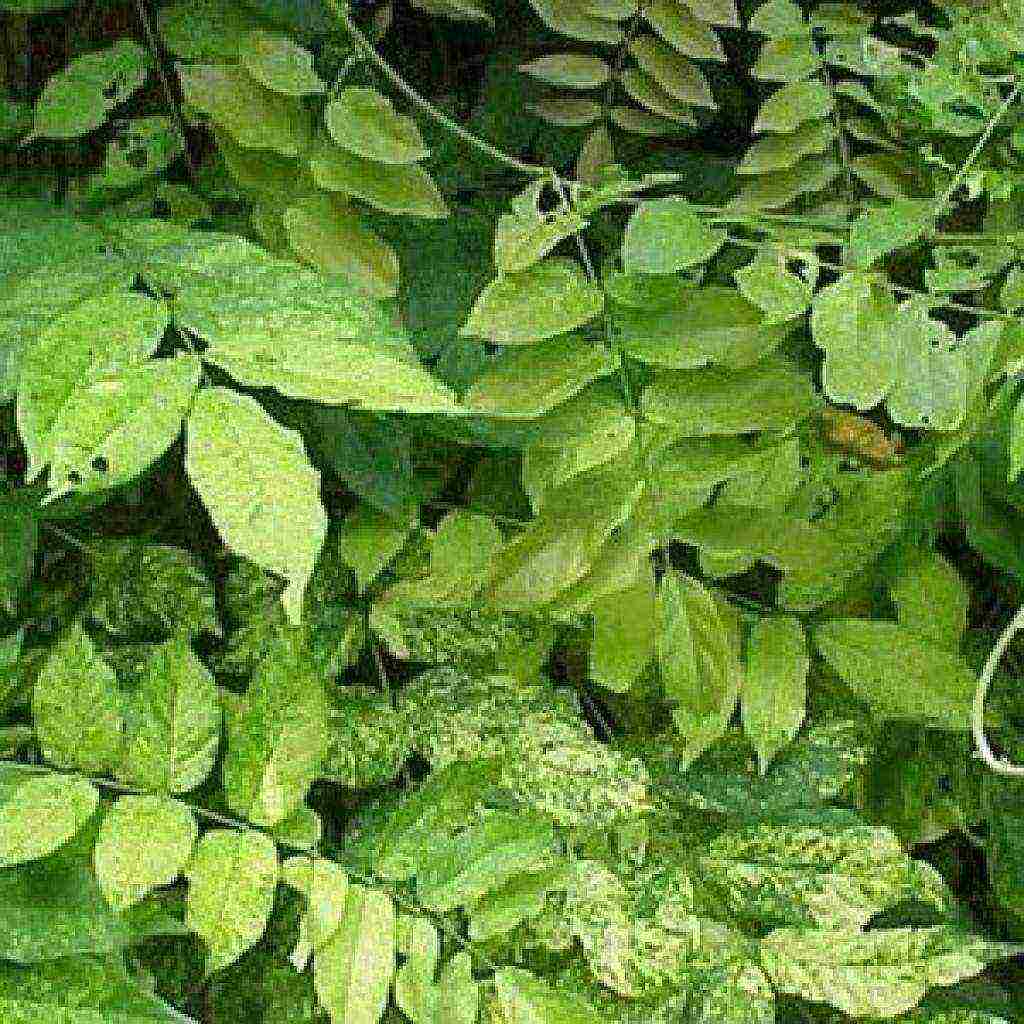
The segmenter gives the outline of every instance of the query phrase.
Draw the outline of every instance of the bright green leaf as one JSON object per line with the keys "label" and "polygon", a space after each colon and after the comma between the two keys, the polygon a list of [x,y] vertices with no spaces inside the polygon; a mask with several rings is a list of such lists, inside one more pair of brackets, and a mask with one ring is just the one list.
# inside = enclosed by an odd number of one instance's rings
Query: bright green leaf
{"label": "bright green leaf", "polygon": [[671,274],[704,262],[712,257],[726,241],[726,231],[708,227],[685,199],[669,198],[641,203],[628,222],[623,240],[622,256],[625,273]]}

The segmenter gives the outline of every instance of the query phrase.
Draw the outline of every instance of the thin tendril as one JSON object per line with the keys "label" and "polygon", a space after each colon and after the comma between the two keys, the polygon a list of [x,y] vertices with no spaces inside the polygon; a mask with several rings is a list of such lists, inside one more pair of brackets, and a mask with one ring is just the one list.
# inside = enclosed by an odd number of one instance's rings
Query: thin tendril
{"label": "thin tendril", "polygon": [[992,749],[986,736],[984,718],[986,698],[998,666],[1012,640],[1024,627],[1024,607],[1021,607],[1007,626],[990,652],[979,678],[972,709],[972,730],[977,750],[977,755],[994,773],[1005,776],[1024,778],[1024,765],[1014,764],[1007,759],[998,757]]}

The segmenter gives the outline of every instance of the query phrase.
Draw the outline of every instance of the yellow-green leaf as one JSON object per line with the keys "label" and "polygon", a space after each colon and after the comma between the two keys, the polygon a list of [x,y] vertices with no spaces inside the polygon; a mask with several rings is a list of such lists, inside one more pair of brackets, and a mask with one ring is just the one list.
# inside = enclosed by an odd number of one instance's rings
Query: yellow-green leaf
{"label": "yellow-green leaf", "polygon": [[728,234],[723,230],[710,228],[694,210],[687,200],[680,198],[669,198],[644,202],[639,205],[626,226],[622,247],[623,267],[626,273],[671,274],[704,262],[711,258],[725,243]]}
{"label": "yellow-green leaf", "polygon": [[127,795],[119,798],[106,814],[101,824],[94,852],[94,862],[97,879],[107,901],[116,911],[123,911],[136,904],[155,888],[170,884],[178,877],[191,855],[198,835],[197,825],[192,811],[185,804],[164,797]]}
{"label": "yellow-green leaf", "polygon": [[429,152],[415,123],[410,117],[396,113],[390,101],[375,90],[363,87],[349,86],[342,90],[327,106],[324,112],[325,122],[330,135],[338,145],[363,158],[389,164],[402,164],[414,162],[428,156]]}
{"label": "yellow-green leaf", "polygon": [[285,34],[256,29],[243,36],[239,44],[239,57],[242,64],[255,80],[272,91],[290,96],[300,96],[323,93],[325,86],[313,69],[313,55]]}
{"label": "yellow-green leaf", "polygon": [[199,842],[188,870],[188,889],[186,907],[186,923],[204,942],[206,949],[206,976],[234,962],[262,937],[271,911],[279,872],[277,851],[272,841],[259,832],[215,829],[206,833]]}
{"label": "yellow-green leaf", "polygon": [[602,59],[588,55],[565,53],[541,57],[519,66],[519,70],[551,85],[582,89],[598,88],[607,82],[611,72],[609,67]]}
{"label": "yellow-green leaf", "polygon": [[7,768],[0,776],[0,794],[3,798],[0,808],[0,866],[7,867],[46,857],[74,837],[95,812],[99,802],[99,795],[95,787],[87,780],[49,773],[25,777],[20,770],[15,774]]}

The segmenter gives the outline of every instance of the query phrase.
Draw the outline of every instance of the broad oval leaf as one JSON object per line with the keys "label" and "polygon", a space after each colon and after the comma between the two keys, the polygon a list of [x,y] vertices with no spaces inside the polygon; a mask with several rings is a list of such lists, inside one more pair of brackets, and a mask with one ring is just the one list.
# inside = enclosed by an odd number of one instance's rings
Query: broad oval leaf
{"label": "broad oval leaf", "polygon": [[239,44],[238,51],[240,61],[253,78],[271,91],[290,96],[299,96],[324,93],[325,87],[313,67],[313,55],[284,34],[257,29],[243,36]]}
{"label": "broad oval leaf", "polygon": [[206,833],[198,843],[188,871],[189,884],[186,907],[186,923],[203,941],[207,949],[206,976],[233,963],[259,940],[265,929],[272,907],[279,869],[276,847],[270,839],[258,832],[215,829]]}
{"label": "broad oval leaf", "polygon": [[487,286],[477,299],[460,334],[483,338],[495,344],[526,345],[569,332],[597,317],[603,309],[604,295],[600,288],[587,280],[580,265],[566,258],[549,258],[522,271],[501,276]]}
{"label": "broad oval leaf", "polygon": [[624,272],[628,273],[671,274],[707,261],[719,250],[726,241],[727,232],[709,228],[694,210],[687,200],[680,198],[668,198],[644,202],[639,205],[627,224],[623,240],[622,255]]}
{"label": "broad oval leaf", "polygon": [[919,551],[911,554],[902,564],[891,588],[891,595],[901,626],[939,645],[954,650],[958,648],[967,626],[970,594],[964,581],[954,566],[938,552]]}
{"label": "broad oval leaf", "polygon": [[336,275],[374,299],[392,298],[397,292],[400,271],[398,258],[393,249],[368,228],[340,196],[317,195],[300,199],[285,209],[282,218],[289,244],[300,258],[326,275]]}
{"label": "broad oval leaf", "polygon": [[642,569],[638,580],[634,585],[616,593],[598,599],[593,605],[594,631],[589,654],[590,675],[595,683],[613,691],[623,693],[628,691],[655,655],[656,643],[656,598],[653,575],[650,568]]}
{"label": "broad oval leaf", "polygon": [[821,118],[831,113],[834,107],[834,99],[829,89],[822,83],[816,80],[795,82],[784,86],[771,95],[761,106],[754,124],[754,131],[768,131],[782,133],[793,132],[809,121]]}
{"label": "broad oval leaf", "polygon": [[881,717],[917,721],[939,729],[961,730],[969,728],[972,702],[977,684],[976,677],[962,657],[893,622],[862,619],[838,619],[823,624],[814,631],[814,640],[831,667],[855,693]]}
{"label": "broad oval leaf", "polygon": [[180,874],[192,853],[198,834],[197,825],[192,811],[182,803],[166,797],[130,796],[120,797],[106,814],[100,827],[94,853],[96,876],[105,897],[115,910],[123,911],[138,903],[153,889],[173,882]]}
{"label": "broad oval leaf", "polygon": [[496,972],[494,979],[497,1006],[502,1024],[598,1024],[601,1018],[596,1009],[569,993],[551,988],[547,982],[523,969],[512,967],[503,967]]}
{"label": "broad oval leaf", "polygon": [[167,305],[132,291],[116,291],[87,299],[59,316],[24,354],[18,384],[17,415],[19,430],[29,456],[28,480],[35,479],[52,457],[54,444],[53,429],[61,410],[77,389],[142,362],[155,351],[170,321]]}
{"label": "broad oval leaf", "polygon": [[121,757],[123,738],[122,698],[112,669],[97,653],[92,642],[79,625],[74,625],[51,650],[35,683],[32,704],[34,725],[44,756],[55,764],[94,773],[104,773],[116,766]]}
{"label": "broad oval leaf", "polygon": [[142,789],[164,793],[185,793],[195,788],[209,776],[215,760],[220,738],[221,714],[216,685],[210,672],[194,654],[186,638],[180,636],[157,648],[150,657],[138,688],[133,696],[124,758],[118,769],[119,776]]}
{"label": "broad oval leaf", "polygon": [[349,885],[344,916],[334,935],[314,956],[314,984],[318,998],[334,1024],[376,1024],[383,1012],[395,969],[396,945],[396,922],[394,904],[387,894],[359,885]]}
{"label": "broad oval leaf", "polygon": [[[0,806],[0,866],[7,867],[46,857],[74,837],[96,811],[99,801],[98,790],[87,780],[49,773],[35,777],[14,779]],[[0,785],[8,781],[0,774]]]}
{"label": "broad oval leaf", "polygon": [[418,128],[410,117],[396,113],[390,101],[375,90],[363,87],[350,86],[343,89],[327,106],[324,112],[325,123],[331,136],[338,145],[363,158],[389,164],[403,164],[415,162],[429,155]]}
{"label": "broad oval leaf", "polygon": [[128,482],[154,462],[179,436],[182,422],[199,382],[201,366],[194,355],[180,355],[127,368],[116,375],[102,378],[74,392],[56,415],[49,441],[52,449],[48,502],[70,492],[93,493]]}
{"label": "broad oval leaf", "polygon": [[200,390],[188,423],[186,469],[226,546],[289,581],[282,600],[290,619],[297,623],[301,615],[302,597],[326,535],[326,514],[320,499],[320,475],[308,461],[300,435],[272,421],[254,399],[219,387]]}
{"label": "broad oval leaf", "polygon": [[430,175],[417,164],[382,164],[354,154],[338,146],[324,146],[317,147],[310,159],[310,169],[314,181],[321,189],[340,192],[369,204],[386,213],[438,219],[447,217],[450,212],[444,199]]}

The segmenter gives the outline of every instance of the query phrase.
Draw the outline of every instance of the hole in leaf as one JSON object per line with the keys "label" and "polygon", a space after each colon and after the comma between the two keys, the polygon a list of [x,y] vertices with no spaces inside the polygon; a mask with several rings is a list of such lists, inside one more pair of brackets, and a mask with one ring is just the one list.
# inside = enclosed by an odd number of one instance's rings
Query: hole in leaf
{"label": "hole in leaf", "polygon": [[937,787],[940,792],[947,793],[952,792],[953,787],[951,779],[948,775],[941,775],[937,781]]}
{"label": "hole in leaf", "polygon": [[102,456],[97,456],[92,460],[91,465],[94,470],[99,473],[106,473],[109,469],[109,464],[107,459]]}
{"label": "hole in leaf", "polygon": [[77,471],[73,470],[68,473],[68,481],[72,484],[78,486],[82,481],[81,475]]}
{"label": "hole in leaf", "polygon": [[137,147],[126,154],[125,161],[128,165],[136,169],[144,169],[148,163],[148,153],[142,148]]}

